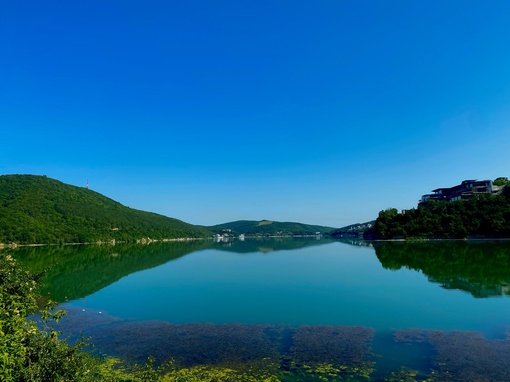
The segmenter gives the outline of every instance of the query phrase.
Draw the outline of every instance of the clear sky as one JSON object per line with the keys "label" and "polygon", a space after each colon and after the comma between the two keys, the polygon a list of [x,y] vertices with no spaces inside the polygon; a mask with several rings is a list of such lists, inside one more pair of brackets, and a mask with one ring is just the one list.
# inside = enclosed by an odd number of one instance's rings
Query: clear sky
{"label": "clear sky", "polygon": [[240,219],[294,221],[339,227],[376,218],[379,211],[391,207],[402,209],[415,207],[420,196],[435,188],[452,186],[465,179],[493,179],[510,174],[510,1],[433,0],[371,1],[358,0],[158,1],[107,0],[43,1],[5,0],[0,9],[0,174],[24,173],[45,175],[76,186],[85,186],[88,179],[91,188],[130,207],[159,213],[195,224],[212,225]]}

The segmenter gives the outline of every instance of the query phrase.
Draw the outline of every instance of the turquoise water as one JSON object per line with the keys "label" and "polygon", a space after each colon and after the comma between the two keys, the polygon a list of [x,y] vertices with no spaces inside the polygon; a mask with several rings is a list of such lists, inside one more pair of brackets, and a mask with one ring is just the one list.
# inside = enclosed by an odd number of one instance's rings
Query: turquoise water
{"label": "turquoise water", "polygon": [[41,293],[59,301],[68,314],[56,327],[66,335],[76,336],[80,333],[91,337],[96,349],[101,353],[119,357],[129,362],[143,362],[151,355],[160,363],[173,358],[181,368],[205,365],[253,371],[270,361],[271,372],[283,381],[425,381],[510,381],[510,242],[375,243],[289,238],[223,242],[201,241],[185,243],[155,243],[145,246],[93,246],[28,248],[15,250],[13,254],[32,271],[46,270],[46,278]]}
{"label": "turquoise water", "polygon": [[341,243],[332,243],[324,246],[313,246],[295,250],[247,253],[227,252],[220,249],[207,249],[192,253],[154,268],[131,274],[83,299],[72,301],[72,306],[101,311],[112,316],[140,320],[159,320],[175,323],[227,323],[313,325],[363,325],[379,330],[415,328],[425,329],[480,331],[491,337],[497,328],[503,328],[510,323],[510,301],[508,297],[476,298],[466,291],[445,289],[430,281],[422,272],[404,268],[392,271],[383,268],[373,248],[351,246]]}

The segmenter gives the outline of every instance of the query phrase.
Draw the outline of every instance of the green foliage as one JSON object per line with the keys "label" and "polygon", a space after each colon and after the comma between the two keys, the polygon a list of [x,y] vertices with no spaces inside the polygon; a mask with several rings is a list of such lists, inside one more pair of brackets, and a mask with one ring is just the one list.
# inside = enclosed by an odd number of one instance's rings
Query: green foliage
{"label": "green foliage", "polygon": [[[83,341],[70,345],[58,339],[58,333],[53,330],[40,330],[34,321],[26,321],[27,316],[34,314],[37,309],[35,289],[37,285],[37,279],[19,267],[11,256],[1,256],[0,262],[0,380],[7,382],[12,381],[72,381],[77,380],[84,381],[93,380],[94,370],[98,361],[86,353],[81,352]],[[45,309],[41,313],[41,317],[45,322],[51,319],[57,321],[63,316],[64,312]]]}
{"label": "green foliage", "polygon": [[[465,238],[470,236],[491,237],[510,237],[510,193],[496,196],[488,194],[482,194],[467,200],[459,200],[454,202],[438,201],[430,201],[425,205],[399,213],[396,209],[390,209],[380,212],[374,226],[374,234],[378,237],[385,239],[410,238]],[[504,188],[510,191],[510,187]]]}
{"label": "green foliage", "polygon": [[97,242],[122,241],[132,242],[144,238],[155,240],[171,239],[189,237],[210,237],[210,232],[202,228],[178,220],[153,213],[128,208],[94,191],[65,184],[43,176],[25,175],[0,175],[0,243],[38,244],[85,243]]}
{"label": "green foliage", "polygon": [[493,182],[494,185],[499,186],[510,186],[510,179],[509,181],[507,177],[497,177]]}

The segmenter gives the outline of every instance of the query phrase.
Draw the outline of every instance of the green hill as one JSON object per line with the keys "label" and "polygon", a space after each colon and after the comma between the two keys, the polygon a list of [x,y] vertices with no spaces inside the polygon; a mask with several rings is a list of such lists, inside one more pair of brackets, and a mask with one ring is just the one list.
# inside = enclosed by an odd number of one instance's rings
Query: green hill
{"label": "green hill", "polygon": [[373,227],[364,233],[365,239],[398,239],[417,238],[452,239],[475,238],[510,238],[510,183],[507,178],[497,178],[494,184],[502,186],[497,194],[485,193],[476,193],[471,198],[452,201],[440,200],[431,200],[426,203],[419,204],[417,208],[406,210],[399,213],[397,209],[391,208],[379,212],[378,217]]}
{"label": "green hill", "polygon": [[322,226],[305,224],[293,222],[281,222],[265,220],[259,221],[241,220],[212,226],[207,228],[211,231],[219,234],[231,231],[232,234],[236,235],[243,234],[251,236],[280,235],[313,235],[317,233],[326,234],[334,230],[334,228]]}
{"label": "green hill", "polygon": [[373,220],[368,222],[352,224],[335,230],[329,233],[330,236],[338,238],[353,238],[362,236],[364,232],[372,228],[376,220]]}
{"label": "green hill", "polygon": [[0,179],[0,243],[35,244],[68,243],[87,243],[111,240],[133,242],[144,237],[156,240],[190,237],[206,237],[212,234],[205,229],[162,215],[129,208],[92,190],[65,184],[59,181],[42,176],[28,175],[2,175]]}

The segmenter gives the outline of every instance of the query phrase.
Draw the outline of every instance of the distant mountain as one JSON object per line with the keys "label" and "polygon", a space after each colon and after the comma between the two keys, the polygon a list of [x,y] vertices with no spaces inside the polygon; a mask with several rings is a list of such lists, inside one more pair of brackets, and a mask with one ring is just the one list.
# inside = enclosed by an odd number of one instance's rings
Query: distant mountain
{"label": "distant mountain", "polygon": [[44,176],[28,175],[2,175],[0,179],[0,243],[35,244],[68,243],[88,243],[102,241],[121,241],[132,242],[142,239],[160,240],[164,239],[208,237],[212,234],[202,227],[195,226],[182,221],[153,213],[132,209],[89,189],[69,185]]}
{"label": "distant mountain", "polygon": [[260,236],[269,235],[313,235],[317,233],[326,234],[334,230],[336,228],[292,222],[281,222],[265,220],[259,221],[241,220],[208,227],[206,228],[216,234],[231,233],[235,235],[245,234],[246,235]]}
{"label": "distant mountain", "polygon": [[372,228],[375,224],[375,220],[373,220],[368,222],[352,224],[335,230],[329,233],[330,236],[335,237],[342,238],[346,238],[361,237],[364,232]]}

